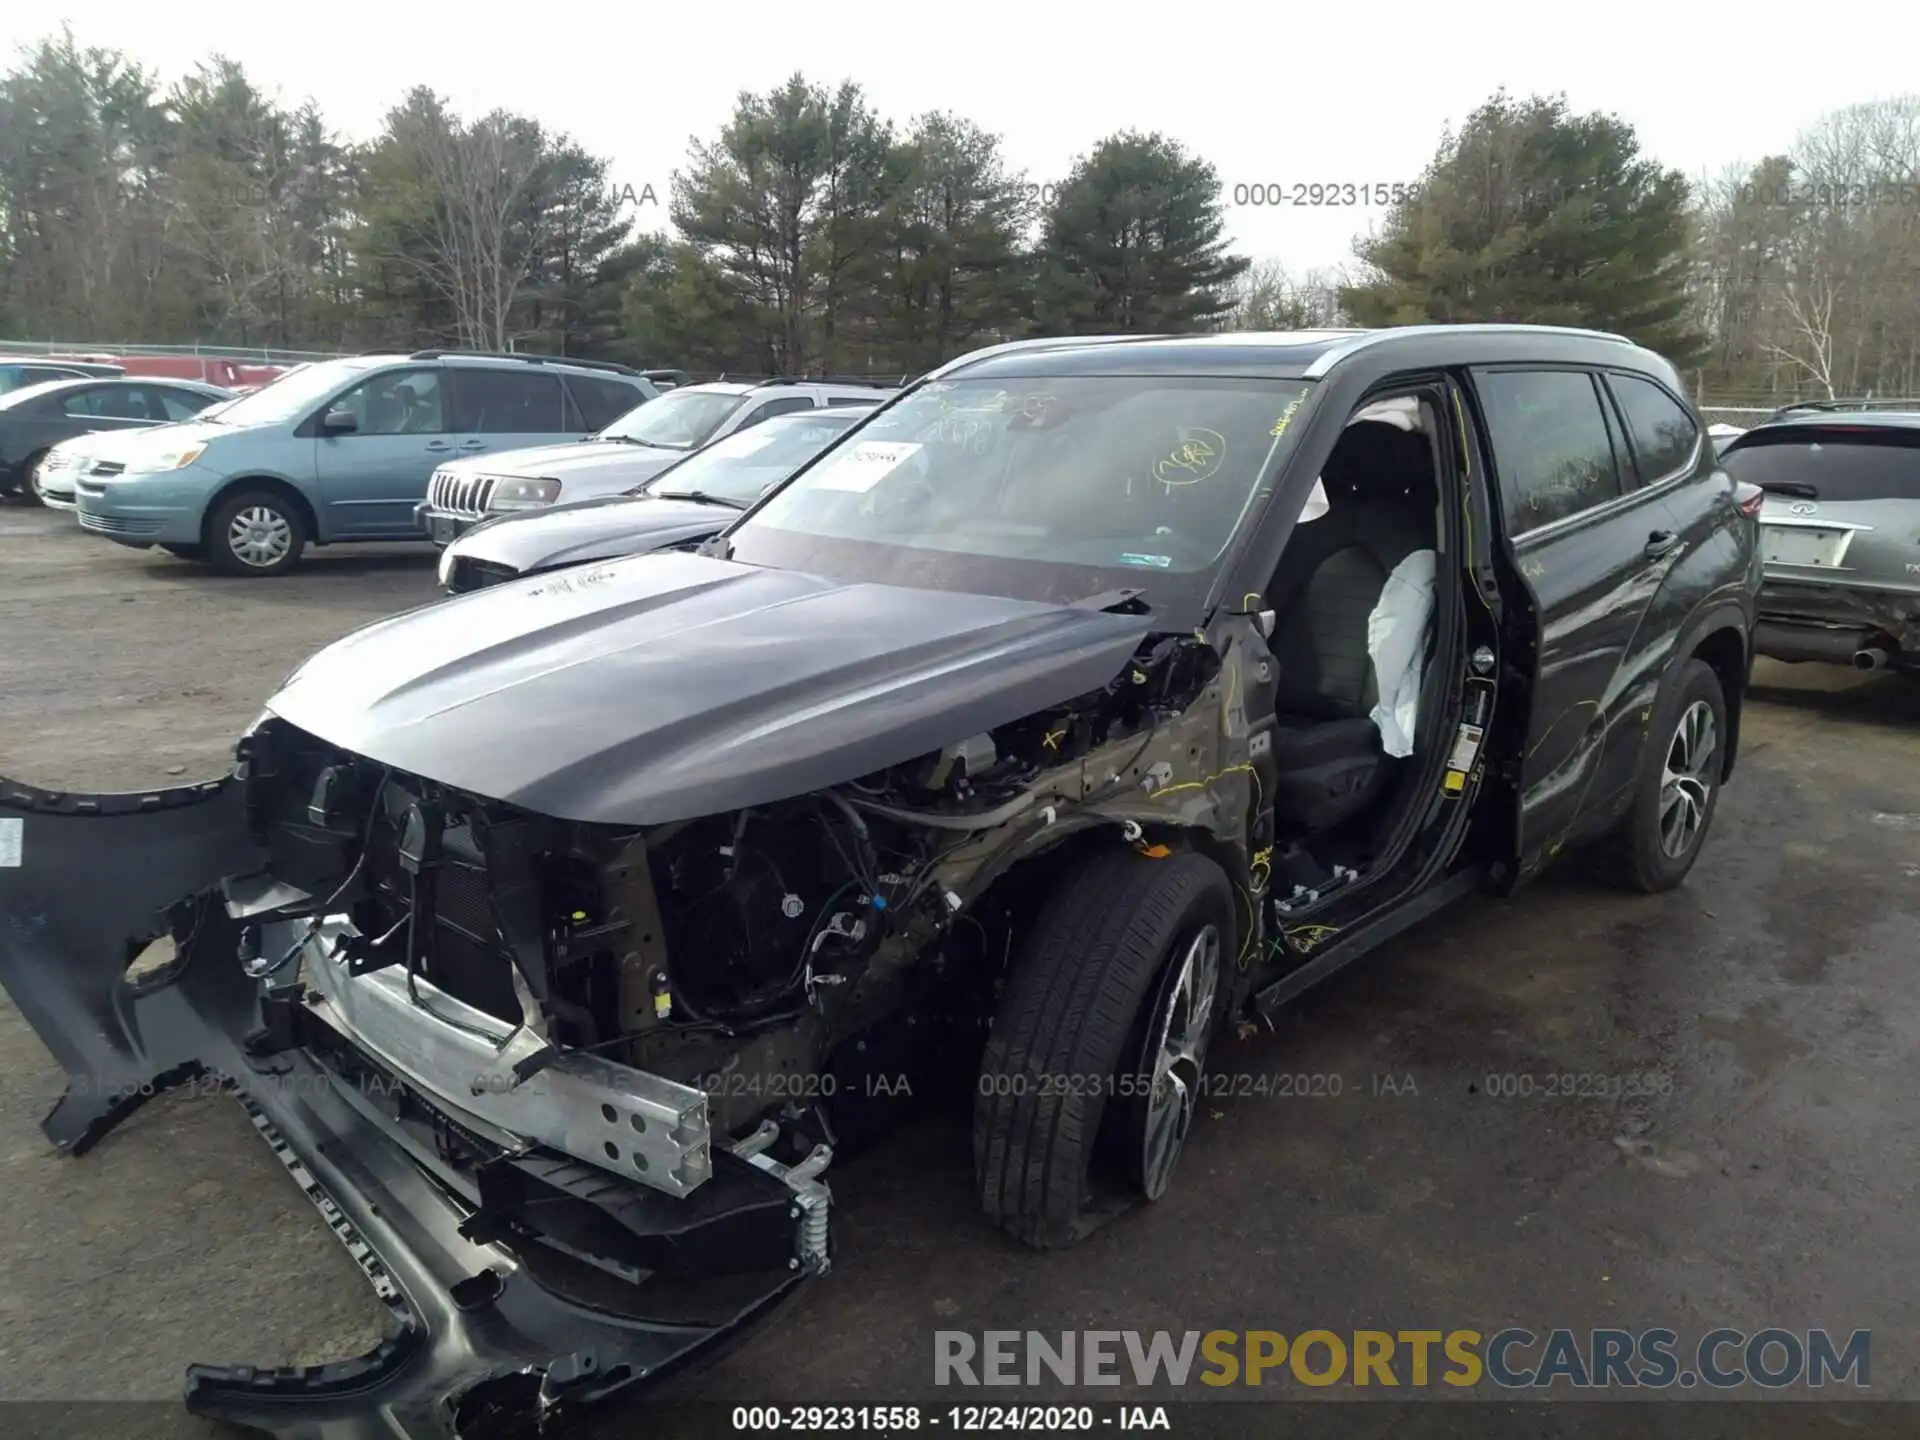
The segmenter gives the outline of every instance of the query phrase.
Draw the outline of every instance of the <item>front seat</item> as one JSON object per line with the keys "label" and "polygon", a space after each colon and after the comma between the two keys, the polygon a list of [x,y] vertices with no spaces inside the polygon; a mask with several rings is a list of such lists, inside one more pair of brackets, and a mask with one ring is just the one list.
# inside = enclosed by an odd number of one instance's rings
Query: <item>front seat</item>
{"label": "front seat", "polygon": [[1437,490],[1427,438],[1375,420],[1349,425],[1320,476],[1328,504],[1326,514],[1294,530],[1267,599],[1276,619],[1270,646],[1279,664],[1276,813],[1283,827],[1312,835],[1331,830],[1364,811],[1390,788],[1401,766],[1381,749],[1379,729],[1371,714],[1380,697],[1369,645],[1369,621],[1396,566],[1416,551],[1435,547]]}

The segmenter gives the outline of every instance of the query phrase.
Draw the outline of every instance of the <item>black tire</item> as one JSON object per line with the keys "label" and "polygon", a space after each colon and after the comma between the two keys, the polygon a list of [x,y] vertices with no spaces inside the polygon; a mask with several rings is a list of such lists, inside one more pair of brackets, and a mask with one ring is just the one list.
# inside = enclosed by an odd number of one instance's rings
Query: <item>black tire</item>
{"label": "black tire", "polygon": [[19,478],[19,493],[37,505],[45,507],[37,482],[37,469],[48,453],[45,448],[26,457],[18,471]]}
{"label": "black tire", "polygon": [[[286,573],[298,564],[309,537],[302,508],[281,492],[270,488],[247,488],[224,497],[209,514],[205,531],[205,558],[223,573],[251,578],[262,578]],[[275,543],[270,554],[265,549],[254,552],[255,559],[236,549],[236,526],[245,515],[260,515],[259,534],[285,538],[283,545]]]}
{"label": "black tire", "polygon": [[[1704,659],[1690,657],[1662,690],[1645,742],[1630,808],[1622,825],[1602,841],[1597,851],[1603,873],[1621,887],[1640,893],[1658,893],[1678,887],[1690,872],[1710,831],[1719,796],[1728,732],[1725,697],[1718,675]],[[1678,786],[1698,813],[1698,821],[1684,845],[1670,849],[1666,829],[1671,801],[1665,781],[1669,760],[1685,757],[1683,768],[1702,767],[1698,787]],[[1711,719],[1712,748],[1706,756],[1680,757],[1676,746],[1682,744],[1681,725],[1702,705]]]}
{"label": "black tire", "polygon": [[1083,859],[1061,879],[1023,945],[1001,1000],[982,1059],[972,1121],[975,1170],[982,1206],[991,1220],[1030,1246],[1051,1248],[1075,1243],[1135,1200],[1158,1193],[1144,1182],[1137,1149],[1149,1100],[1138,1077],[1152,1072],[1142,1049],[1149,1025],[1187,956],[1211,926],[1217,937],[1219,963],[1205,1019],[1195,1028],[1203,1039],[1186,1094],[1196,1100],[1205,1057],[1204,1037],[1219,1026],[1221,984],[1235,954],[1235,909],[1228,877],[1214,861],[1192,852],[1151,860],[1127,848]]}

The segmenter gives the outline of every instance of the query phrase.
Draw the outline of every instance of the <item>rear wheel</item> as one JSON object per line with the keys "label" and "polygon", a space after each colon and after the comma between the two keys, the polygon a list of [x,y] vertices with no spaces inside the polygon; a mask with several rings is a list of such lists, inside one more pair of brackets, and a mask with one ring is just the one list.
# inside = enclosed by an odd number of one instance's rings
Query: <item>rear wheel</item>
{"label": "rear wheel", "polygon": [[307,542],[305,518],[299,506],[276,490],[247,488],[222,499],[209,517],[206,529],[206,559],[226,573],[257,578],[281,574],[297,566]]}
{"label": "rear wheel", "polygon": [[1716,671],[1697,656],[1683,665],[1656,707],[1628,814],[1622,826],[1603,842],[1600,857],[1613,878],[1627,889],[1654,894],[1678,886],[1690,871],[1705,840],[1717,804],[1728,733],[1724,692]]}
{"label": "rear wheel", "polygon": [[1189,852],[1153,861],[1128,849],[1089,858],[1064,876],[1024,945],[1000,1003],[982,1061],[972,1132],[981,1204],[990,1218],[1019,1239],[1042,1249],[1072,1244],[1134,1199],[1162,1196],[1194,1121],[1225,961],[1233,952],[1235,915],[1228,878],[1212,860]]}

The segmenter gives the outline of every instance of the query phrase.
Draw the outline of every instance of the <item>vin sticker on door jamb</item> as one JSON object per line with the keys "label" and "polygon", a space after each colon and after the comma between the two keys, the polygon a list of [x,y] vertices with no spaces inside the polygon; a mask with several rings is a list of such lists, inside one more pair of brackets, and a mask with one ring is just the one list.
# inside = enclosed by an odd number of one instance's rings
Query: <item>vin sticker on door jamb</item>
{"label": "vin sticker on door jamb", "polygon": [[19,868],[23,865],[24,833],[24,818],[19,817],[0,818],[0,868]]}

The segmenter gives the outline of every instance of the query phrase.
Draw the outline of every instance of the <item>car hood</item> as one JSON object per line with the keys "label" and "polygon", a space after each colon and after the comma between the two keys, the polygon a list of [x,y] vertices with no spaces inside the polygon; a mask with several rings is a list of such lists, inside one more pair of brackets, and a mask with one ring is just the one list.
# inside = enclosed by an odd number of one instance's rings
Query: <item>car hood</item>
{"label": "car hood", "polygon": [[296,671],[268,704],[270,713],[336,746],[399,770],[558,818],[595,823],[652,825],[788,798],[900,763],[1083,694],[1112,680],[1149,631],[1149,618],[985,596],[848,582],[665,551],[493,586],[377,622],[319,652]]}
{"label": "car hood", "polygon": [[487,520],[465,533],[450,547],[457,556],[500,564],[522,572],[621,556],[718,533],[740,513],[723,505],[617,495]]}
{"label": "car hood", "polygon": [[151,451],[176,449],[191,444],[216,442],[248,431],[215,423],[192,420],[148,425],[133,429],[92,432],[86,437],[90,455],[97,460],[123,462],[130,457]]}
{"label": "car hood", "polygon": [[604,481],[599,493],[635,485],[684,457],[689,451],[656,448],[618,442],[593,440],[566,444],[531,447],[489,453],[452,462],[443,468],[459,472],[561,479],[564,484],[576,478]]}

